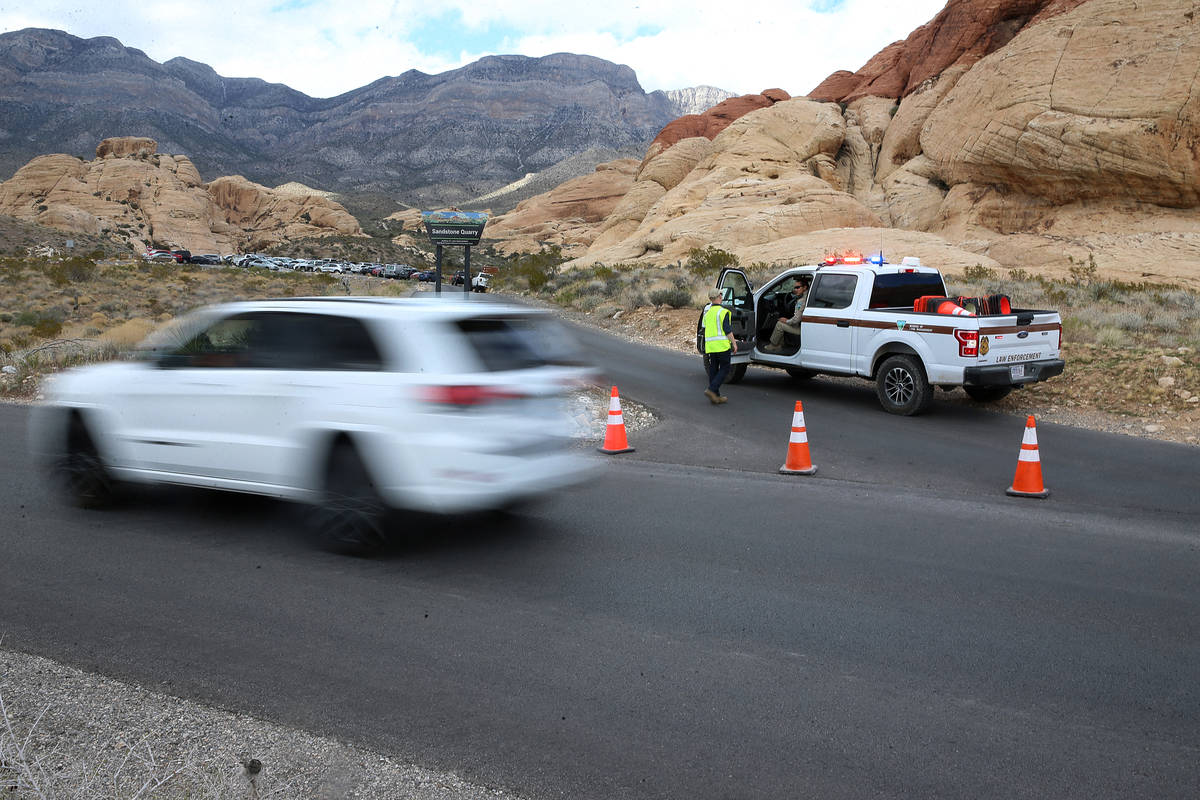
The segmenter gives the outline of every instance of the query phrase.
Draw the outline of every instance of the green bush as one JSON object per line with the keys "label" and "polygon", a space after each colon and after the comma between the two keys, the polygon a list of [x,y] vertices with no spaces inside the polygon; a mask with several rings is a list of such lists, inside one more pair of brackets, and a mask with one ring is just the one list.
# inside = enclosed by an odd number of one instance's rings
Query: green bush
{"label": "green bush", "polygon": [[676,308],[680,308],[687,307],[692,305],[692,295],[689,290],[677,287],[668,287],[655,290],[650,293],[649,298],[652,305],[666,305]]}
{"label": "green bush", "polygon": [[550,280],[558,273],[558,268],[564,260],[559,246],[555,245],[543,250],[539,253],[522,255],[513,259],[501,273],[513,277],[524,280],[531,291],[538,292],[549,289]]}
{"label": "green bush", "polygon": [[995,279],[996,275],[995,271],[980,264],[976,264],[965,268],[963,278],[968,281],[987,281]]}
{"label": "green bush", "polygon": [[685,267],[690,271],[701,276],[710,276],[715,275],[726,267],[736,267],[740,264],[738,258],[732,253],[710,246],[703,248],[694,248],[689,251]]}
{"label": "green bush", "polygon": [[70,283],[86,282],[96,278],[97,268],[95,262],[89,257],[75,256],[65,260],[52,263],[47,266],[47,273],[53,283],[57,286],[64,286]]}
{"label": "green bush", "polygon": [[58,335],[62,328],[62,323],[50,317],[44,317],[36,322],[32,329],[32,333],[36,336],[42,338],[52,338]]}
{"label": "green bush", "polygon": [[1087,263],[1082,262],[1076,262],[1073,257],[1068,256],[1068,260],[1071,265],[1068,269],[1069,274],[1073,282],[1077,285],[1086,285],[1091,283],[1096,280],[1098,273],[1097,265],[1095,259],[1094,254],[1089,254]]}

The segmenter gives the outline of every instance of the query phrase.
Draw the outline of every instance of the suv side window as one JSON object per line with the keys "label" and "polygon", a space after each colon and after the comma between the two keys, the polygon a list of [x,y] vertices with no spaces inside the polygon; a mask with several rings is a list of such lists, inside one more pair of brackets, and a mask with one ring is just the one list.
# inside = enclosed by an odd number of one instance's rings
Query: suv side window
{"label": "suv side window", "polygon": [[813,308],[839,309],[848,307],[853,299],[857,284],[857,276],[853,275],[833,274],[826,273],[817,275],[814,288],[810,292],[806,307]]}
{"label": "suv side window", "polygon": [[170,353],[164,361],[164,366],[302,370],[380,370],[383,360],[373,338],[361,321],[348,317],[303,313],[277,312],[252,312],[219,320]]}
{"label": "suv side window", "polygon": [[220,319],[193,336],[181,345],[168,352],[160,362],[162,366],[176,368],[223,368],[244,367],[251,348],[251,341],[255,334],[256,322],[247,315]]}
{"label": "suv side window", "polygon": [[296,315],[307,317],[309,321],[309,331],[312,347],[313,365],[307,368],[323,370],[375,371],[381,370],[383,361],[374,338],[366,325],[362,321],[350,317],[327,315]]}

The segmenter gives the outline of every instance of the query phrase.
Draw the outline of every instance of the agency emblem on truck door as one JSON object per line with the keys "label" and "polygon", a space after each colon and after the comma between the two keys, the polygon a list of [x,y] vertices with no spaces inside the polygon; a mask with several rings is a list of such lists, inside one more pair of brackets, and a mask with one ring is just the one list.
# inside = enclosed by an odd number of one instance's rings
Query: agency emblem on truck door
{"label": "agency emblem on truck door", "polygon": [[987,336],[982,337],[979,346],[979,350],[981,355],[985,355],[989,352],[990,346],[989,340]]}

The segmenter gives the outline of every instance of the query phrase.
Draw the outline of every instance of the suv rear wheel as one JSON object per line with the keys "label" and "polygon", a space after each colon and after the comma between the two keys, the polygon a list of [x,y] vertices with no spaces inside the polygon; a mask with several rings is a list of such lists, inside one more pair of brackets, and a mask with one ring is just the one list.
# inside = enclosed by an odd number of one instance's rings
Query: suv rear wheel
{"label": "suv rear wheel", "polygon": [[321,544],[330,551],[350,555],[364,556],[378,550],[385,542],[385,526],[389,509],[377,492],[367,470],[354,446],[348,440],[335,444],[327,465],[322,499],[314,517]]}

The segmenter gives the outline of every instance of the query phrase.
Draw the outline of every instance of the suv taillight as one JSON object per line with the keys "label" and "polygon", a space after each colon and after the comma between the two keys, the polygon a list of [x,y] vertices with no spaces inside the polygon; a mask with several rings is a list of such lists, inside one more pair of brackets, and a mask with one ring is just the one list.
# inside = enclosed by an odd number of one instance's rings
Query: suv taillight
{"label": "suv taillight", "polygon": [[959,343],[959,356],[967,358],[977,358],[979,354],[979,334],[977,330],[955,329],[954,335]]}
{"label": "suv taillight", "polygon": [[525,396],[511,390],[498,387],[474,385],[439,385],[423,387],[418,391],[418,397],[425,402],[460,407],[480,406],[491,402],[519,398]]}

